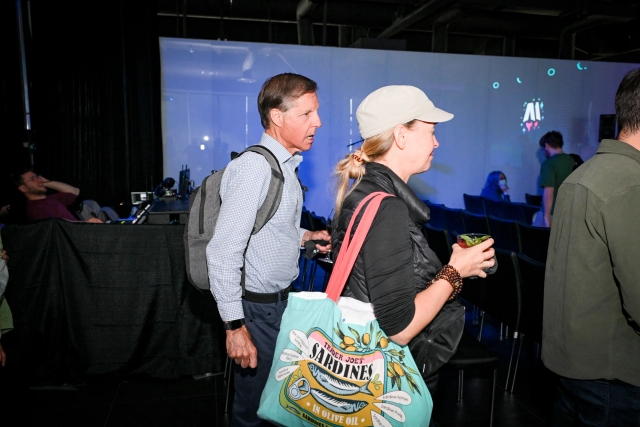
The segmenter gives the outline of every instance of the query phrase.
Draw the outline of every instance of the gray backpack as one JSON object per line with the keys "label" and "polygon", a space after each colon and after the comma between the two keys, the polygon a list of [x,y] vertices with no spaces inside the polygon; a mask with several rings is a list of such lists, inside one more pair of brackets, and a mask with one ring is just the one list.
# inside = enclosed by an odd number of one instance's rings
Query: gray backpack
{"label": "gray backpack", "polygon": [[[219,192],[222,179],[226,167],[206,177],[200,186],[193,190],[190,197],[188,220],[184,232],[185,259],[188,279],[195,287],[201,290],[210,290],[206,256],[206,248],[213,236],[221,205],[221,200]],[[272,218],[279,206],[282,194],[284,182],[284,177],[278,161],[272,152],[262,145],[255,145],[247,148],[235,157],[238,157],[248,151],[260,154],[268,161],[271,168],[271,178],[267,195],[263,203],[258,210],[252,232],[254,236]],[[241,282],[244,296],[244,286],[245,274],[243,265],[242,280]]]}

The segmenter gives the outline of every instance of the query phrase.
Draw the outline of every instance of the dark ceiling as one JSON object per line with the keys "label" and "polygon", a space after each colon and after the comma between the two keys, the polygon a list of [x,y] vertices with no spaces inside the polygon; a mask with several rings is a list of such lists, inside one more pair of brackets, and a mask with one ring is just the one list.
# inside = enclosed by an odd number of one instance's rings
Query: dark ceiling
{"label": "dark ceiling", "polygon": [[185,38],[315,45],[319,46],[352,47],[447,53],[640,63],[640,0],[380,0],[158,0],[158,19],[160,36]]}

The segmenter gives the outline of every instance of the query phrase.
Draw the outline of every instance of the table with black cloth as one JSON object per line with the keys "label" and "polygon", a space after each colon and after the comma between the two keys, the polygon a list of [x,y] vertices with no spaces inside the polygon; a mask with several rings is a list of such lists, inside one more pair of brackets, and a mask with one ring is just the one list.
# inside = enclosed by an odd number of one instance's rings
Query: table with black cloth
{"label": "table with black cloth", "polygon": [[186,275],[183,240],[184,225],[139,225],[74,223],[53,219],[26,225],[5,226],[2,230],[2,240],[10,258],[8,264],[10,275],[6,296],[13,312],[15,332],[19,348],[21,370],[32,385],[81,384],[87,374],[140,375],[153,378],[169,378],[222,371],[226,357],[225,335],[215,302],[210,292],[201,292],[189,283]]}

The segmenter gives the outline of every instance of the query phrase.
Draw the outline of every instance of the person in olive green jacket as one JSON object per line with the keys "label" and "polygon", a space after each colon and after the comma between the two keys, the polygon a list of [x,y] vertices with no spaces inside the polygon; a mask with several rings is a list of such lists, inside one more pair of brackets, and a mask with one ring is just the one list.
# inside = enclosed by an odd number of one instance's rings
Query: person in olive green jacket
{"label": "person in olive green jacket", "polygon": [[560,376],[551,426],[640,426],[640,273],[640,67],[624,76],[617,92],[615,102],[619,131],[618,140],[602,140],[596,155],[574,171],[560,187],[556,202],[548,253],[544,291],[542,359],[546,367]]}

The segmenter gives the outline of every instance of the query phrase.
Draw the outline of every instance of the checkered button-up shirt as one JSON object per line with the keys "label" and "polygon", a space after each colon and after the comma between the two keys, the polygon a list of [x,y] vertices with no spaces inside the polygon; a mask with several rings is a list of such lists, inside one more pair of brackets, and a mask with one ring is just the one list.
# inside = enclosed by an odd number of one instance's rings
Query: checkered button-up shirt
{"label": "checkered button-up shirt", "polygon": [[207,246],[206,255],[211,292],[216,300],[222,321],[230,321],[244,317],[241,299],[241,269],[243,265],[243,255],[246,247],[246,272],[245,285],[247,290],[259,293],[273,293],[288,287],[297,276],[299,271],[298,262],[302,237],[306,230],[300,228],[303,194],[295,172],[302,159],[300,154],[291,155],[281,144],[267,134],[263,134],[260,143],[270,150],[279,161],[284,177],[283,196],[274,217],[255,235],[251,235],[257,211],[266,198],[271,176],[271,169],[266,159],[260,154],[247,152],[228,164],[224,172],[220,190],[222,203],[216,225],[214,236]]}

